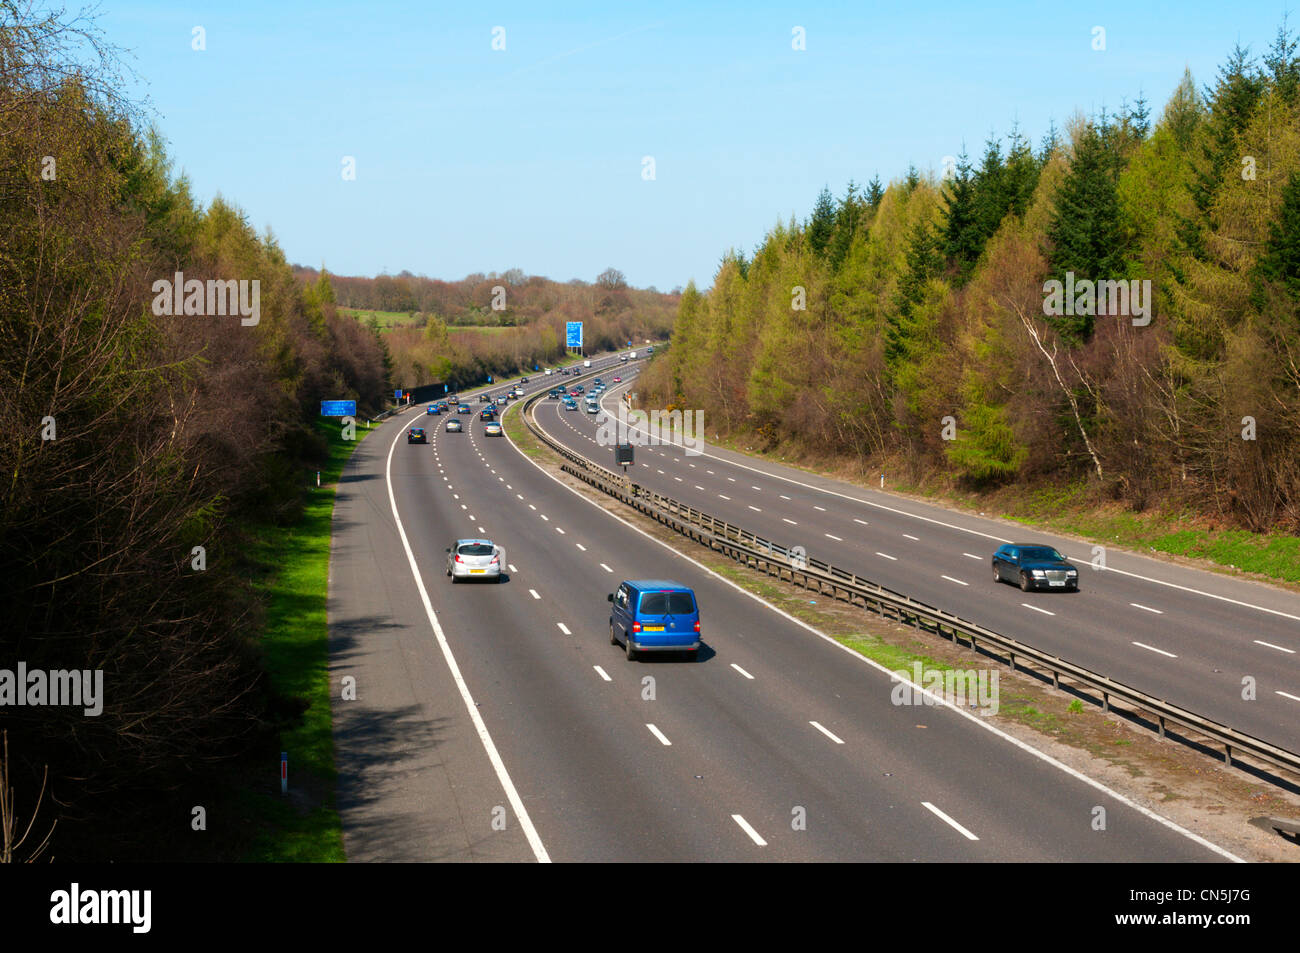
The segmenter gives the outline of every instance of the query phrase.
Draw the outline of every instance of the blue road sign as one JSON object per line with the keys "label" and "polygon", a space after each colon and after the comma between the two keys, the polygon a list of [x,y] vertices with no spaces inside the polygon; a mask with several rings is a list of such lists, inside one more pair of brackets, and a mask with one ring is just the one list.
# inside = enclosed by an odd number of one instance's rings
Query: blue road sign
{"label": "blue road sign", "polygon": [[395,391],[395,399],[400,400],[402,396],[402,391],[399,389]]}
{"label": "blue road sign", "polygon": [[356,400],[321,400],[321,416],[333,417],[356,416]]}
{"label": "blue road sign", "polygon": [[444,386],[444,393],[448,393],[449,391],[449,385],[445,383]]}
{"label": "blue road sign", "polygon": [[583,344],[583,322],[579,321],[573,322],[566,322],[566,347],[571,348],[582,348]]}

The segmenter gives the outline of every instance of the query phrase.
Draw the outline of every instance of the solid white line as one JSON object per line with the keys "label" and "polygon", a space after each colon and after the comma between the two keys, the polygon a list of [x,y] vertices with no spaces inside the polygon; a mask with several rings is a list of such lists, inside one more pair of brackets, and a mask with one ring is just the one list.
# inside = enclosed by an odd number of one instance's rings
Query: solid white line
{"label": "solid white line", "polygon": [[731,663],[731,667],[734,669],[747,679],[753,680],[754,676],[735,663]]}
{"label": "solid white line", "polygon": [[540,600],[541,598],[540,594],[534,589],[528,589],[529,593],[531,594],[534,599]]}
{"label": "solid white line", "polygon": [[1133,641],[1131,644],[1171,658],[1177,658],[1178,656],[1167,651],[1139,642]]}
{"label": "solid white line", "polygon": [[826,537],[836,541],[843,541],[843,539],[828,533],[824,533]]}
{"label": "solid white line", "polygon": [[654,724],[647,723],[646,727],[650,730],[652,734],[666,746],[671,746],[671,742],[667,738]]}
{"label": "solid white line", "polygon": [[875,554],[884,558],[888,559],[892,561],[897,561],[897,558],[882,552],[877,551]]}
{"label": "solid white line", "polygon": [[[1246,863],[1243,859],[1218,845],[1125,796],[1092,777],[1064,763],[1041,750],[995,726],[989,721],[920,686],[914,686],[912,691],[921,693],[936,705],[950,710],[956,715],[1034,758],[1054,768],[1162,826],[1233,863]],[[854,660],[856,664],[865,665],[894,681],[894,673],[888,667],[865,656],[705,565],[698,560],[612,512],[553,475],[510,440],[512,446],[524,461],[535,467],[539,472],[601,515],[614,521],[677,557],[685,560],[704,573],[783,618],[792,625],[803,629]]]}
{"label": "solid white line", "polygon": [[929,802],[922,802],[923,806],[929,810],[959,832],[968,839],[977,842],[979,838],[942,811]]}
{"label": "solid white line", "polygon": [[1156,614],[1163,614],[1163,611],[1155,609],[1142,605],[1135,603],[1130,603],[1131,606],[1138,608],[1142,610]]}
{"label": "solid white line", "polygon": [[941,578],[942,578],[960,585],[964,586],[968,586],[969,584],[963,581],[947,575],[942,575]]}
{"label": "solid white line", "polygon": [[612,573],[614,571],[608,566],[603,562],[599,564],[599,565],[608,572]]}
{"label": "solid white line", "polygon": [[556,624],[563,634],[568,635],[572,634],[565,624],[561,622],[557,622]]}
{"label": "solid white line", "polygon": [[404,430],[399,429],[390,448],[386,464],[385,475],[392,514],[421,600],[447,665],[484,749],[537,861],[549,864],[550,858],[512,781],[468,688],[433,609],[416,560],[398,512],[391,477],[391,464],[393,451]]}
{"label": "solid white line", "polygon": [[1055,613],[1030,604],[1021,602],[1021,605],[1032,610],[1051,616],[1055,616]]}
{"label": "solid white line", "polygon": [[1275,692],[1275,693],[1287,698],[1291,700],[1300,702],[1300,697],[1299,697],[1280,690]]}
{"label": "solid white line", "polygon": [[740,814],[734,814],[730,816],[745,832],[758,847],[766,846],[767,843]]}
{"label": "solid white line", "polygon": [[821,732],[837,744],[844,744],[844,741],[838,737],[816,721],[811,721],[808,723]]}
{"label": "solid white line", "polygon": [[604,680],[608,682],[612,681],[611,677],[604,671],[602,667],[598,665],[594,665],[593,667],[600,676]]}
{"label": "solid white line", "polygon": [[1284,652],[1290,654],[1296,654],[1295,650],[1273,644],[1259,640],[1252,640],[1257,644]]}

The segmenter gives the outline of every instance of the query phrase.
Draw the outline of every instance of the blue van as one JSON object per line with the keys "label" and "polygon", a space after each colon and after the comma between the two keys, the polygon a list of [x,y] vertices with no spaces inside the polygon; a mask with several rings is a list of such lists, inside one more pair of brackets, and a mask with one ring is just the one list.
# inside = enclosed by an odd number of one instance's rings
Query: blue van
{"label": "blue van", "polygon": [[696,653],[700,646],[700,616],[694,593],[690,588],[674,582],[658,580],[623,581],[616,592],[607,595],[612,607],[610,619],[610,642],[614,645],[624,644],[629,661],[642,651],[672,651]]}

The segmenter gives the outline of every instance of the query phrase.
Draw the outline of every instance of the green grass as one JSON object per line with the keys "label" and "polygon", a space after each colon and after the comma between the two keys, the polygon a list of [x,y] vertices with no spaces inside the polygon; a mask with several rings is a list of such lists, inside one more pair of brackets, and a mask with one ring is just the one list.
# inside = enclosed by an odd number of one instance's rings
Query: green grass
{"label": "green grass", "polygon": [[376,320],[382,331],[399,326],[413,325],[417,320],[414,314],[406,312],[397,312],[368,309],[341,308],[337,310],[343,314],[351,316],[362,322],[368,322],[372,317]]}
{"label": "green grass", "polygon": [[329,445],[329,456],[320,473],[322,487],[314,487],[314,473],[301,519],[291,527],[265,527],[255,534],[254,556],[261,565],[280,567],[257,585],[267,599],[263,649],[267,676],[278,693],[307,703],[301,721],[281,731],[281,750],[288,752],[292,797],[245,791],[240,805],[259,829],[243,859],[255,862],[339,862],[344,860],[341,826],[334,799],[336,779],[328,670],[326,598],[335,485],[352,450],[370,432],[363,424],[357,428],[355,442],[342,440],[338,422],[319,420],[316,427]]}

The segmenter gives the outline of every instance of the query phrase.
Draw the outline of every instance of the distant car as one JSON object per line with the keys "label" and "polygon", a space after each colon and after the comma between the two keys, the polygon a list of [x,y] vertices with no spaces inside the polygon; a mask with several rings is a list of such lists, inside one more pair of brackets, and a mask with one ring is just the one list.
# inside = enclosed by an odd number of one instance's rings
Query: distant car
{"label": "distant car", "polygon": [[522,377],[520,383],[523,384],[530,382],[528,377]]}
{"label": "distant car", "polygon": [[496,399],[496,405],[502,407],[507,406],[509,402],[506,396],[501,396]]}
{"label": "distant car", "polygon": [[570,376],[570,369],[566,368],[562,370],[563,377],[564,376]]}
{"label": "distant car", "polygon": [[488,539],[460,539],[446,549],[447,555],[446,573],[454,583],[471,578],[492,579],[499,583],[501,578],[501,568],[505,558],[504,550]]}
{"label": "distant car", "polygon": [[620,361],[622,362],[626,362],[629,360],[628,355],[624,354],[620,356]]}
{"label": "distant car", "polygon": [[647,355],[653,354],[654,352],[654,347],[652,346],[648,346],[647,345],[646,350]]}
{"label": "distant car", "polygon": [[586,403],[586,412],[589,414],[597,414],[599,411],[599,403],[595,400],[588,400]]}
{"label": "distant car", "polygon": [[479,400],[480,403],[488,403],[492,401],[492,398],[489,394],[485,393],[480,395]]}
{"label": "distant car", "polygon": [[484,428],[484,433],[486,437],[490,437],[494,436],[498,437],[502,436],[502,428],[500,423],[494,421],[486,424]]}
{"label": "distant car", "polygon": [[463,403],[458,405],[457,410],[457,414],[469,414],[472,412],[470,406]]}
{"label": "distant car", "polygon": [[557,388],[552,388],[548,393],[548,399],[558,399],[561,393],[561,390]]}
{"label": "distant car", "polygon": [[516,388],[512,395],[517,399],[520,399],[524,397],[526,392],[521,388]]}
{"label": "distant car", "polygon": [[439,413],[439,411],[436,404],[431,404],[427,406],[426,415],[435,415]]}
{"label": "distant car", "polygon": [[1000,547],[992,556],[992,568],[995,582],[1007,581],[1019,584],[1023,591],[1060,588],[1075,591],[1079,590],[1078,568],[1069,563],[1054,547],[1036,544],[1007,544]]}
{"label": "distant car", "polygon": [[455,394],[448,394],[446,398],[446,403],[453,405],[459,403],[459,396]]}
{"label": "distant car", "polygon": [[480,420],[489,421],[496,419],[496,412],[494,406],[490,406],[484,408],[480,413]]}
{"label": "distant car", "polygon": [[447,421],[445,428],[447,432],[461,432],[463,428],[461,423],[458,419],[452,418]]}
{"label": "distant car", "polygon": [[613,378],[613,382],[617,384],[622,382],[622,378],[620,376],[616,376]]}
{"label": "distant car", "polygon": [[427,436],[425,429],[420,427],[413,427],[408,430],[408,443],[428,443]]}
{"label": "distant car", "polygon": [[576,400],[571,397],[564,399],[564,409],[567,411],[574,411],[578,410],[578,406]]}
{"label": "distant car", "polygon": [[632,660],[642,651],[681,651],[696,653],[701,645],[701,626],[698,606],[692,589],[674,582],[655,580],[629,580],[621,583],[617,591],[606,596],[611,605],[609,624],[611,645],[624,645],[627,659]]}

